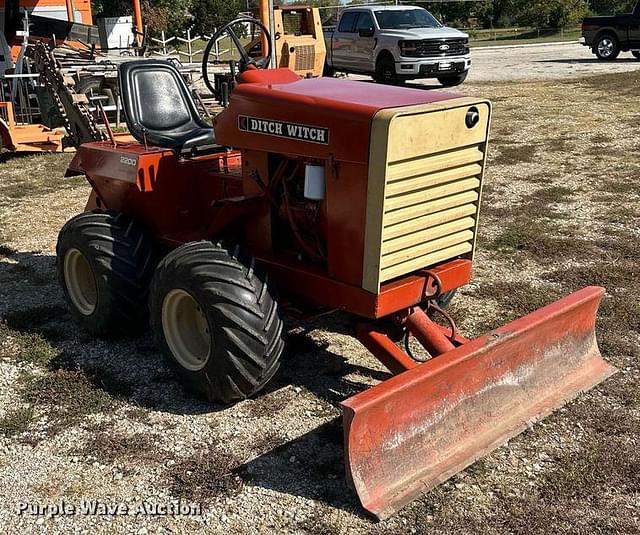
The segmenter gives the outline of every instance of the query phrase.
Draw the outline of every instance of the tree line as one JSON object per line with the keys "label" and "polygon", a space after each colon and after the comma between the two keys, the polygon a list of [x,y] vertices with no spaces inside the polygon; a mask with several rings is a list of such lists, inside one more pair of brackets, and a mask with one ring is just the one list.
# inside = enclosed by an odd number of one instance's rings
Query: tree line
{"label": "tree line", "polygon": [[[510,27],[516,25],[543,28],[563,28],[575,26],[588,14],[611,14],[631,11],[637,0],[483,0],[452,2],[431,2],[419,0],[411,3],[426,8],[447,24],[462,27],[477,26],[483,28]],[[210,34],[213,29],[233,19],[241,12],[256,10],[256,0],[142,0],[143,17],[149,32],[155,34],[161,31],[178,32],[189,28],[195,33]],[[111,17],[132,14],[131,0],[92,0],[94,17],[106,16]],[[297,0],[292,3],[316,6],[329,6],[339,4],[339,0]],[[351,0],[343,5],[367,3],[363,0]],[[331,11],[327,10],[326,16],[331,17]],[[280,0],[275,0],[274,4],[279,5]]]}

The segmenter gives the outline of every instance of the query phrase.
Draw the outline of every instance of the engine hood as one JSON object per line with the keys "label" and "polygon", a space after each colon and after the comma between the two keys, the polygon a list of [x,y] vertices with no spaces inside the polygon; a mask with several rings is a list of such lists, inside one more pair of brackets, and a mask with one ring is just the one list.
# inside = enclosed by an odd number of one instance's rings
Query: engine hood
{"label": "engine hood", "polygon": [[250,70],[241,75],[231,97],[229,106],[215,118],[214,125],[217,141],[222,144],[239,148],[255,149],[308,156],[310,152],[319,157],[333,157],[347,161],[367,162],[368,156],[369,131],[374,116],[383,109],[434,103],[461,98],[461,95],[437,91],[402,88],[370,83],[329,78],[302,79],[286,68],[269,70]]}
{"label": "engine hood", "polygon": [[454,28],[444,27],[439,28],[421,28],[398,30],[385,29],[380,31],[380,35],[387,37],[409,40],[436,39],[459,38],[468,38],[469,35]]}

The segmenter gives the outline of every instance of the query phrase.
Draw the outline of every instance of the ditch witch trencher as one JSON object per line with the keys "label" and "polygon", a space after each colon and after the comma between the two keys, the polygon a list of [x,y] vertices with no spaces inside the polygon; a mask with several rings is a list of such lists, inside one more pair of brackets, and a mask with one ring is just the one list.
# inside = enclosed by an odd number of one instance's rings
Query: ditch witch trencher
{"label": "ditch witch trencher", "polygon": [[[443,309],[454,290],[470,282],[491,112],[489,101],[450,94],[332,79],[302,79],[287,69],[263,69],[269,61],[255,61],[245,53],[228,106],[208,125],[200,117],[182,77],[169,62],[131,61],[120,66],[120,84],[127,124],[137,143],[97,142],[81,145],[66,175],[85,174],[93,189],[86,211],[67,222],[60,234],[57,249],[60,280],[73,315],[85,329],[100,336],[141,326],[149,318],[157,343],[192,390],[212,401],[232,402],[256,394],[275,375],[284,343],[280,309],[344,310],[357,318],[357,337],[395,376],[342,402],[347,476],[365,508],[381,519],[475,461],[582,391],[592,387],[616,371],[600,357],[594,331],[596,314],[604,289],[590,286],[474,340],[463,339],[449,318],[442,327],[431,319],[434,312],[449,317]],[[431,357],[421,363],[399,342],[413,336]]]}

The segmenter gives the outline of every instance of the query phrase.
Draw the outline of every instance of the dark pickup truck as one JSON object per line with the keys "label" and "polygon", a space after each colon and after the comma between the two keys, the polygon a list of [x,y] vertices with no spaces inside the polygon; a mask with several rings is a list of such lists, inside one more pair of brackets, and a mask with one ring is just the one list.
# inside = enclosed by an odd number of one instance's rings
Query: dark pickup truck
{"label": "dark pickup truck", "polygon": [[583,20],[582,27],[582,37],[579,41],[584,45],[590,47],[595,55],[602,60],[615,60],[621,51],[631,51],[636,58],[640,60],[640,0],[639,0],[632,13],[609,16],[588,17]]}

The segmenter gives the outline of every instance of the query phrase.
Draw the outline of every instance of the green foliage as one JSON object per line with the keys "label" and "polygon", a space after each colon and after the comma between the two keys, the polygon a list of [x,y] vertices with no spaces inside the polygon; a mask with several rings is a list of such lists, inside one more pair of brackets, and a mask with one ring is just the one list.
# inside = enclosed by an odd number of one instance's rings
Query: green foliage
{"label": "green foliage", "polygon": [[624,13],[630,13],[633,9],[636,3],[636,0],[591,0],[590,5],[592,12],[599,15],[612,15]]}
{"label": "green foliage", "polygon": [[583,18],[589,14],[589,7],[586,0],[513,0],[513,5],[516,10],[517,15],[516,19],[518,23],[524,25],[544,28],[553,27],[563,27],[573,26],[579,23]]}
{"label": "green foliage", "polygon": [[[605,15],[632,11],[637,0],[478,0],[473,2],[428,2],[418,4],[430,11],[445,24],[460,27],[475,25],[486,28],[511,26],[515,24],[543,28],[571,27],[579,24],[582,18],[591,13]],[[237,17],[239,13],[256,7],[256,1],[238,0],[142,0],[143,17],[146,26],[153,35],[163,31],[174,33],[191,28],[195,33],[211,34],[214,29]],[[130,15],[132,11],[132,0],[92,0],[93,17]],[[366,0],[352,0],[345,2],[334,0],[274,0],[274,5],[287,4],[301,4],[317,7],[364,4]],[[332,19],[339,9],[322,11],[322,19]]]}
{"label": "green foliage", "polygon": [[238,13],[246,9],[246,4],[241,0],[192,0],[191,13],[193,20],[193,28],[196,33],[209,34],[213,33],[214,29],[218,28],[237,17]]}

